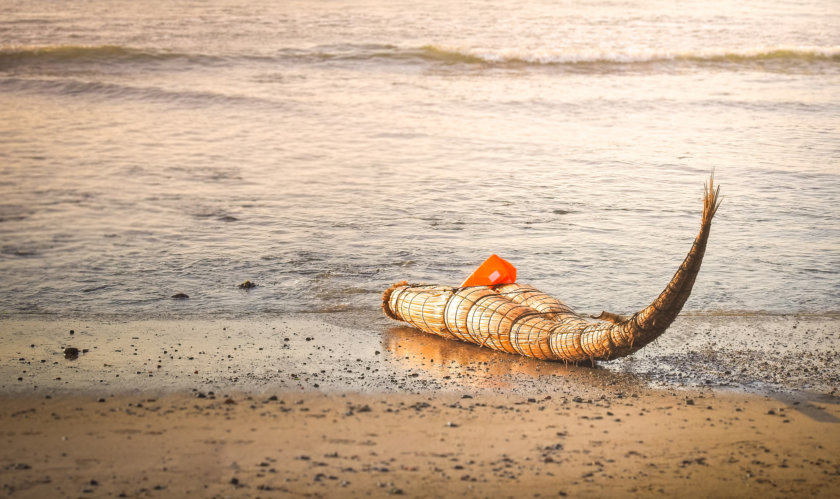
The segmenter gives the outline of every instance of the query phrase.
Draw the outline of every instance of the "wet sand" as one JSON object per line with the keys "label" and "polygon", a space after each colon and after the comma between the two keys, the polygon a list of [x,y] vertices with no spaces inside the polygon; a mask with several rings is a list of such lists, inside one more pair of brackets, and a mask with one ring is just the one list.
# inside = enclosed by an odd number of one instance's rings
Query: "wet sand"
{"label": "wet sand", "polygon": [[[682,317],[659,342],[630,358],[589,368],[542,362],[432,337],[381,319],[338,314],[260,320],[80,321],[25,319],[0,321],[0,435],[0,495],[15,497],[147,496],[267,497],[284,493],[333,497],[380,495],[493,497],[674,495],[705,496],[835,497],[840,491],[840,407],[836,394],[836,319],[829,317]],[[749,335],[775,333],[775,346],[749,341]],[[65,358],[67,347],[79,348],[79,358]]]}
{"label": "wet sand", "polygon": [[[66,393],[119,394],[156,394],[197,390],[257,392],[270,390],[337,392],[407,392],[483,390],[506,395],[560,392],[597,396],[653,386],[663,388],[710,388],[785,397],[795,393],[836,397],[840,378],[840,319],[832,316],[681,316],[658,341],[629,357],[599,363],[595,368],[540,361],[431,336],[375,313],[340,313],[332,314],[307,314],[268,318],[193,320],[129,320],[107,319],[59,320],[27,318],[0,320],[0,393],[41,395]],[[65,359],[64,348],[79,348],[77,360]]]}

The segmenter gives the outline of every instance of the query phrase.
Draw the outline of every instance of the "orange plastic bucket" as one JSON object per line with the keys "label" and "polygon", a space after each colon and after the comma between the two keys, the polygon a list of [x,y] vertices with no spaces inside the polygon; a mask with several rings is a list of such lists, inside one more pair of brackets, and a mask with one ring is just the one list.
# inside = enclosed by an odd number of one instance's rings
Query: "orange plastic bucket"
{"label": "orange plastic bucket", "polygon": [[499,284],[512,283],[516,282],[516,268],[508,262],[495,254],[493,254],[482,263],[461,285],[462,287],[471,286],[490,286]]}

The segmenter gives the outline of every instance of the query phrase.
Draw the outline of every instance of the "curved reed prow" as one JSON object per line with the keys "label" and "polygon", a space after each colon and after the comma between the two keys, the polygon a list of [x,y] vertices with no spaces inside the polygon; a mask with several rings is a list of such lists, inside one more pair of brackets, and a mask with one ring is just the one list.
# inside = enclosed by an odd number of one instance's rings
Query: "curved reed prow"
{"label": "curved reed prow", "polygon": [[719,207],[722,200],[719,195],[720,187],[714,185],[714,172],[711,172],[709,184],[704,184],[704,205],[702,223],[704,226],[710,224]]}
{"label": "curved reed prow", "polygon": [[719,187],[714,186],[714,173],[712,173],[709,182],[704,187],[703,209],[700,230],[688,254],[666,287],[650,305],[627,320],[616,324],[610,328],[609,334],[613,342],[618,348],[613,352],[614,356],[626,355],[641,348],[661,335],[675,319],[690,295],[694,283],[701,266],[711,228],[711,223],[720,205]]}

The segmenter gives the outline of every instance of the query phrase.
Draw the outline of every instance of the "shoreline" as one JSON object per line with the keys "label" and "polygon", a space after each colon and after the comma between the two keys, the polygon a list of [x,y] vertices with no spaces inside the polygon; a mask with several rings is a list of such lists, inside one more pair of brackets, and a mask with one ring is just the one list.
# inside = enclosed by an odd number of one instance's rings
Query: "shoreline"
{"label": "shoreline", "polygon": [[[834,497],[840,490],[840,402],[834,391],[837,320],[823,317],[707,318],[681,317],[660,341],[633,356],[588,367],[540,361],[435,337],[384,319],[337,314],[245,319],[115,321],[0,319],[0,436],[0,491],[9,497],[168,497],[173,496],[248,497],[284,494],[329,497],[404,495],[413,497],[630,496],[644,495]],[[64,347],[80,348],[77,359],[64,358]],[[763,375],[767,385],[752,384]]]}
{"label": "shoreline", "polygon": [[[67,391],[106,394],[153,392],[159,394],[196,389],[253,392],[268,389],[363,393],[480,390],[501,393],[590,390],[629,391],[656,387],[670,389],[713,389],[749,393],[837,397],[840,380],[840,366],[834,361],[840,354],[840,319],[829,316],[680,316],[662,337],[634,355],[604,362],[592,367],[531,359],[429,335],[378,314],[334,313],[231,319],[227,318],[123,320],[109,319],[0,319],[0,394],[46,394]],[[78,359],[65,359],[64,348],[79,348]]]}

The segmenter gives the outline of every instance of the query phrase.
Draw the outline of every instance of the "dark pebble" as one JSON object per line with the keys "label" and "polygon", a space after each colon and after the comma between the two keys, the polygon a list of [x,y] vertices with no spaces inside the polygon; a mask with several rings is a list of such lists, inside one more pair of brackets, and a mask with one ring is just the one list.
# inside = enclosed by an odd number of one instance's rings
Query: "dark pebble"
{"label": "dark pebble", "polygon": [[234,477],[234,478],[231,479],[230,482],[232,485],[238,486],[240,483],[239,479]]}
{"label": "dark pebble", "polygon": [[71,360],[75,360],[78,358],[79,354],[79,349],[74,347],[68,347],[64,349],[64,355],[66,359]]}
{"label": "dark pebble", "polygon": [[240,289],[244,289],[248,290],[257,287],[257,285],[249,280],[246,280],[246,281],[242,283],[238,286]]}
{"label": "dark pebble", "polygon": [[171,296],[172,299],[180,300],[184,300],[189,299],[189,296],[187,294],[183,293],[178,293]]}

